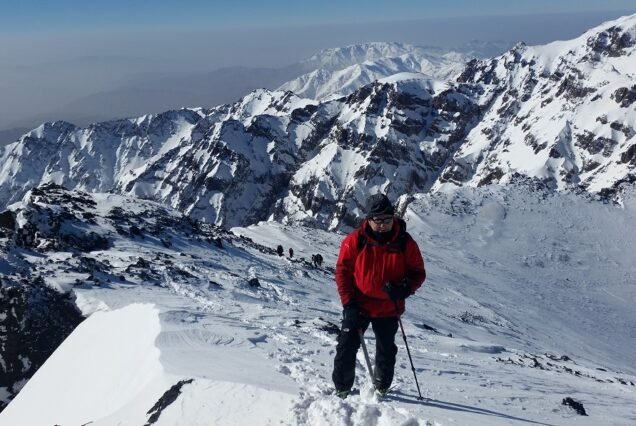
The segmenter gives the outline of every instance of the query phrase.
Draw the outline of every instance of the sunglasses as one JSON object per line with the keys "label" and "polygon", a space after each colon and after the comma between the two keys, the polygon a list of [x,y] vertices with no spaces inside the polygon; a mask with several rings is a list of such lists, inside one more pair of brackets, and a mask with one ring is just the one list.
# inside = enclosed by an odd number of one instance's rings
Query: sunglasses
{"label": "sunglasses", "polygon": [[393,220],[393,216],[389,216],[389,217],[380,218],[374,217],[370,219],[375,223],[379,225],[386,225],[392,222]]}

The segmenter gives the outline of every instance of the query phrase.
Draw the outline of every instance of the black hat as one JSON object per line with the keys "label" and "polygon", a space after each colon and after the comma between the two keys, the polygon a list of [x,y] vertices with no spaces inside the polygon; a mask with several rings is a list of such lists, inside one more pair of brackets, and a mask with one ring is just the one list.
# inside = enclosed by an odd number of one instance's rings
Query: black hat
{"label": "black hat", "polygon": [[384,214],[387,215],[394,215],[394,208],[387,196],[383,194],[374,194],[367,198],[366,205],[366,217],[369,218]]}

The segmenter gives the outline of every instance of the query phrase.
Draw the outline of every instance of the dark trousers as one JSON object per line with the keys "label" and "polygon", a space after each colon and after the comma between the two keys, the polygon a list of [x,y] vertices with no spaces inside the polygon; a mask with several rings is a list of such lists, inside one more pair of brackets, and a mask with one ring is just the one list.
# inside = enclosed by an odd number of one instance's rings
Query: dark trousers
{"label": "dark trousers", "polygon": [[[398,327],[398,320],[396,316],[387,318],[366,318],[361,321],[361,329],[366,330],[370,322],[376,339],[374,378],[374,384],[377,389],[389,388],[393,379],[397,348],[394,342]],[[356,354],[361,344],[358,329],[352,329],[348,331],[344,331],[342,327],[338,338],[332,379],[337,390],[348,390],[352,388],[355,375]]]}

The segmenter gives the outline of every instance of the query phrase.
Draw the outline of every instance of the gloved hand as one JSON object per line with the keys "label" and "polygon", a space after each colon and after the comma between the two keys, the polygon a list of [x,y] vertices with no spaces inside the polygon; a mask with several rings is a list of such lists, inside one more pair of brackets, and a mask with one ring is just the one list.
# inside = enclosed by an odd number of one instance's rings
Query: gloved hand
{"label": "gloved hand", "polygon": [[406,279],[402,279],[401,281],[397,282],[389,282],[384,285],[384,290],[387,294],[390,300],[395,301],[402,300],[408,298],[411,294],[411,290]]}
{"label": "gloved hand", "polygon": [[359,311],[358,307],[355,303],[351,303],[343,306],[343,313],[342,330],[346,332],[356,330],[360,325],[361,319],[361,315]]}

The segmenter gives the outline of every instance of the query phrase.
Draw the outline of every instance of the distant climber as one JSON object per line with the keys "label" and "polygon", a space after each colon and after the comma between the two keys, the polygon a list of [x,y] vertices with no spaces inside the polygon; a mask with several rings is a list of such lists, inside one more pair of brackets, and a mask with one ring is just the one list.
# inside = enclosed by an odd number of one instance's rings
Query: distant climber
{"label": "distant climber", "polygon": [[314,254],[313,256],[312,254],[312,262],[315,267],[321,267],[321,266],[323,259],[322,255],[318,254]]}
{"label": "distant climber", "polygon": [[283,256],[283,251],[284,253],[283,247],[282,245],[278,245],[276,249],[276,251],[279,256]]}
{"label": "distant climber", "polygon": [[293,258],[294,251],[290,246],[289,251],[289,255],[290,259]]}

